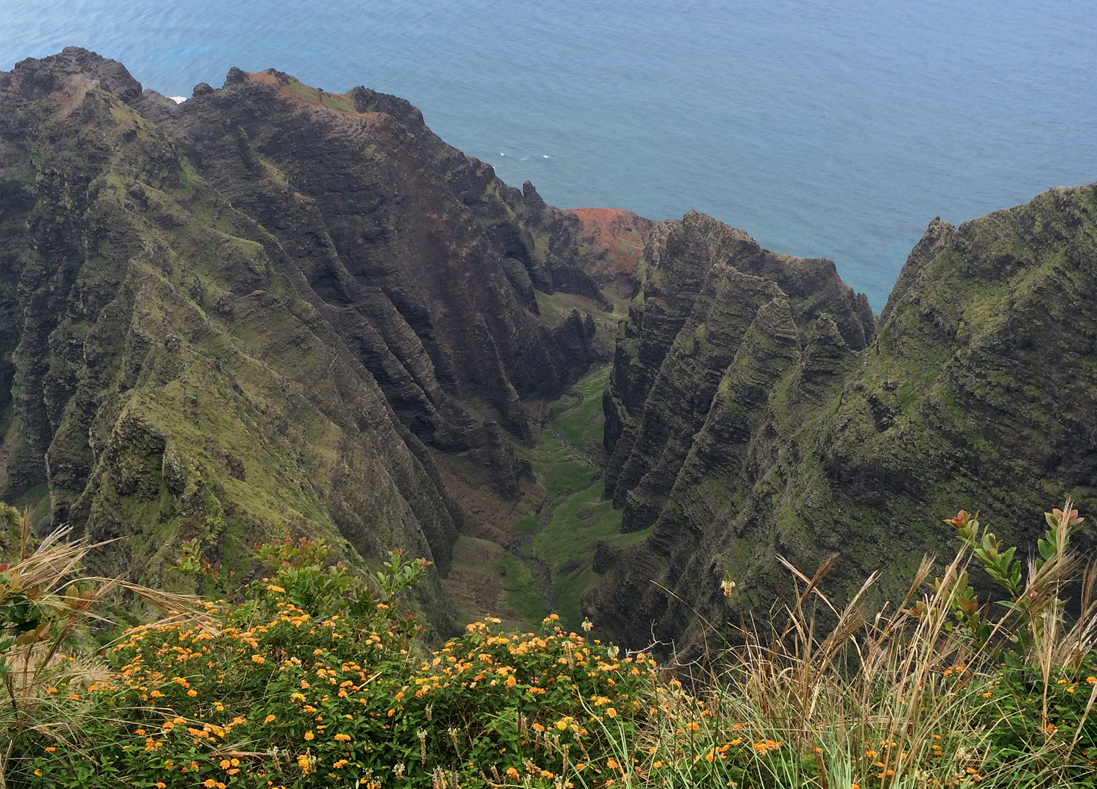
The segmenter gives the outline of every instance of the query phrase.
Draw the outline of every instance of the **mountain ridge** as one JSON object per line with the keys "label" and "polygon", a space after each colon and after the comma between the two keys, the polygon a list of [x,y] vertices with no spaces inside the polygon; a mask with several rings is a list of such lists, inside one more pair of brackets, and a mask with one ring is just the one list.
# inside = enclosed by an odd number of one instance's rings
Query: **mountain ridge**
{"label": "mountain ridge", "polygon": [[[843,553],[831,574],[836,596],[851,595],[870,572],[883,567],[882,595],[926,552],[943,551],[949,532],[935,523],[959,507],[984,510],[1003,538],[1029,546],[1037,533],[1022,520],[1069,492],[1083,510],[1097,503],[1097,427],[1090,413],[1097,386],[1095,186],[1053,190],[1026,204],[954,227],[935,218],[911,254],[879,319],[827,261],[765,251],[745,233],[692,210],[682,220],[654,222],[614,209],[558,209],[547,205],[531,183],[510,188],[485,164],[443,143],[408,101],[363,88],[328,94],[279,71],[230,71],[221,89],[203,84],[181,105],[142,87],[121,65],[76,47],[49,58],[24,60],[0,77],[0,403],[5,416],[0,495],[36,506],[41,528],[66,521],[93,539],[117,540],[95,556],[96,570],[185,585],[167,571],[184,540],[196,540],[204,558],[247,572],[250,543],[284,537],[324,537],[352,563],[369,564],[396,547],[428,558],[437,565],[419,601],[440,633],[458,624],[443,582],[461,536],[489,537],[521,559],[518,523],[488,524],[485,517],[519,518],[535,499],[540,529],[558,521],[538,508],[563,496],[533,459],[544,450],[545,407],[598,364],[613,363],[602,398],[605,498],[620,511],[622,539],[600,541],[591,556],[569,558],[569,596],[590,570],[581,608],[603,632],[626,644],[697,643],[697,614],[722,616],[721,579],[736,579],[733,615],[770,605],[786,587],[780,555],[808,570],[831,551]],[[598,476],[583,466],[584,496],[597,495]],[[574,444],[565,453],[591,464],[590,445]],[[605,334],[627,302],[610,355]]]}

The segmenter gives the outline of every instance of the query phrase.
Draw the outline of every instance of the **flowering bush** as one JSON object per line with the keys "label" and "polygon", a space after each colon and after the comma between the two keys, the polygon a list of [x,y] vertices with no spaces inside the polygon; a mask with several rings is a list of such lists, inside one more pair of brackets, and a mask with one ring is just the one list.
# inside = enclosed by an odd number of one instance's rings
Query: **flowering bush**
{"label": "flowering bush", "polygon": [[[18,713],[4,722],[8,745],[0,767],[7,787],[273,788],[344,787],[450,789],[480,787],[822,787],[833,789],[924,787],[1093,785],[1094,726],[1090,714],[1097,691],[1097,671],[1087,626],[1057,638],[1032,602],[1059,598],[1041,593],[1006,610],[1024,638],[994,624],[985,607],[971,608],[963,551],[928,593],[919,593],[888,617],[859,618],[855,598],[831,631],[818,635],[803,602],[818,589],[825,564],[788,611],[790,624],[765,639],[746,632],[747,646],[723,655],[725,670],[689,692],[647,654],[620,654],[619,649],[562,628],[554,614],[536,632],[506,632],[490,617],[431,653],[416,638],[419,628],[403,594],[425,574],[428,563],[394,554],[367,579],[332,561],[324,543],[299,540],[256,547],[269,575],[241,589],[233,602],[210,602],[126,633],[100,665],[71,658],[32,661],[47,686],[7,684]],[[1009,554],[984,538],[975,559],[991,563],[1024,596]],[[1047,567],[1078,519],[1068,507],[1036,576],[1055,579]],[[957,516],[966,551],[976,544],[977,521]],[[1008,661],[989,647],[998,642],[1016,645]],[[204,573],[209,569],[185,554],[180,563]],[[929,577],[926,562],[911,592]],[[1045,611],[1063,611],[1059,602],[1048,602]]]}

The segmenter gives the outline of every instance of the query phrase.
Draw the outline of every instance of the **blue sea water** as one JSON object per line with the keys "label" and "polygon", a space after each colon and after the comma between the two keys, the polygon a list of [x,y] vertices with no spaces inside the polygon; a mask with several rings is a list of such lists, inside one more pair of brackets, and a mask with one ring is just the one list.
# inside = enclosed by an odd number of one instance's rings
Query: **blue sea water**
{"label": "blue sea water", "polygon": [[122,61],[142,84],[171,96],[188,96],[198,81],[219,86],[231,65],[252,71],[274,66],[327,91],[340,92],[360,84],[411,99],[442,139],[489,163],[511,185],[530,179],[551,205],[623,207],[653,219],[676,218],[692,207],[744,229],[771,250],[834,259],[842,276],[880,310],[908,253],[934,215],[955,223],[1027,200],[1050,186],[1097,182],[1097,8],[1091,0],[781,0],[477,0],[299,1],[0,0],[0,69],[77,44]]}

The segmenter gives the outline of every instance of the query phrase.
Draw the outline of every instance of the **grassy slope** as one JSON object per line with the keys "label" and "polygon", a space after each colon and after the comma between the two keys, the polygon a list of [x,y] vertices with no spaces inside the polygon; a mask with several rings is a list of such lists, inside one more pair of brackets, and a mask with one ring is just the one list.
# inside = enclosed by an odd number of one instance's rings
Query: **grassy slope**
{"label": "grassy slope", "polygon": [[596,326],[596,332],[593,344],[597,358],[608,361],[612,359],[615,347],[618,322],[627,317],[629,301],[614,292],[612,288],[606,288],[603,293],[613,306],[613,312],[606,312],[594,301],[583,296],[560,292],[550,295],[535,290],[535,295],[540,313],[545,323],[551,327],[557,326],[567,319],[574,310],[578,310],[581,315],[591,314]]}

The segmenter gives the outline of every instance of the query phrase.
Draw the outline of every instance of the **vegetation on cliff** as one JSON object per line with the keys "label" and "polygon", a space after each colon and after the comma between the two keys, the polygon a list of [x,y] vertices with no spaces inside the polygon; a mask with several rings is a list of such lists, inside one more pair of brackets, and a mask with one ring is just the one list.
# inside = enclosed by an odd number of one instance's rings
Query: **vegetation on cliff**
{"label": "vegetation on cliff", "polygon": [[[913,251],[880,319],[874,325],[822,261],[792,261],[767,253],[710,219],[695,215],[652,234],[641,303],[634,303],[618,340],[615,368],[606,396],[607,488],[622,511],[625,530],[653,528],[650,538],[606,558],[603,584],[585,600],[585,610],[626,643],[647,643],[653,622],[657,639],[697,642],[695,611],[711,619],[724,605],[711,583],[730,571],[744,582],[736,613],[764,608],[784,587],[778,554],[807,567],[832,552],[841,553],[829,577],[837,599],[850,599],[867,575],[881,569],[880,593],[900,594],[924,550],[942,556],[948,549],[949,531],[931,524],[957,504],[980,507],[1010,543],[1032,551],[1039,536],[1030,525],[1044,502],[1070,495],[1083,508],[1094,508],[1094,402],[1097,392],[1093,355],[1097,337],[1097,185],[1048,191],[1027,204],[953,227],[936,219]],[[988,589],[987,575],[974,574],[976,588]]]}
{"label": "vegetation on cliff", "polygon": [[[598,322],[574,309],[542,319],[539,304],[565,291],[598,314],[611,306],[580,264],[578,218],[545,205],[530,184],[523,192],[501,183],[489,167],[442,143],[408,102],[361,88],[338,96],[315,90],[280,72],[231,72],[222,90],[200,85],[182,106],[143,89],[120,64],[72,47],[51,58],[25,60],[0,78],[0,428],[0,482],[5,498],[34,505],[40,533],[63,523],[113,547],[91,558],[102,574],[127,573],[148,584],[195,592],[194,580],[164,574],[181,543],[197,539],[204,559],[247,572],[251,542],[295,536],[321,537],[350,562],[377,561],[395,547],[428,558],[445,574],[459,527],[467,517],[443,484],[440,465],[454,459],[480,468],[484,483],[505,500],[519,496],[526,469],[513,447],[532,440],[533,401],[556,395],[580,377],[599,353],[591,345]],[[453,629],[436,572],[417,591],[435,627]]]}

